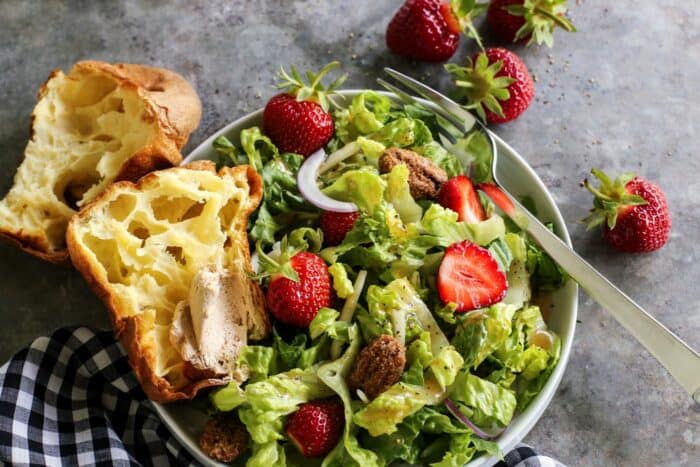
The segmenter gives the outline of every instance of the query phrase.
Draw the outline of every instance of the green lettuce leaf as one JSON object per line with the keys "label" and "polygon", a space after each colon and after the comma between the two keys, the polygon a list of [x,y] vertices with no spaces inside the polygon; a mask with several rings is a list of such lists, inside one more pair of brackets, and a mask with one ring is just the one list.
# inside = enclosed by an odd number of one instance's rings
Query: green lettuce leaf
{"label": "green lettuce leaf", "polygon": [[431,466],[438,467],[463,467],[467,462],[473,458],[476,452],[476,448],[470,445],[472,441],[472,435],[468,433],[466,434],[457,434],[449,437],[449,443],[447,452],[445,452],[444,457],[438,462],[430,464]]}
{"label": "green lettuce leaf", "polygon": [[479,313],[470,313],[461,324],[452,339],[452,343],[465,360],[465,366],[475,368],[504,343],[511,333],[512,327],[512,320],[516,310],[514,306],[502,303],[497,303]]}
{"label": "green lettuce leaf", "polygon": [[268,137],[262,134],[261,130],[257,127],[252,127],[241,131],[240,136],[241,145],[247,157],[247,163],[253,166],[259,173],[263,171],[263,166],[272,159],[279,157],[279,152],[277,148]]}
{"label": "green lettuce leaf", "polygon": [[458,217],[457,213],[449,209],[444,208],[435,202],[426,210],[420,223],[421,233],[435,238],[438,245],[446,247],[454,243],[466,240],[473,240],[472,232],[466,223],[457,221]]}
{"label": "green lettuce leaf", "polygon": [[349,388],[346,382],[346,378],[359,352],[360,342],[357,327],[353,325],[348,331],[350,343],[343,356],[336,360],[323,365],[317,370],[318,378],[322,381],[340,397],[344,405],[345,427],[342,440],[323,461],[323,466],[352,466],[363,467],[384,466],[382,460],[374,453],[361,447],[355,435],[355,430],[353,424],[353,411]]}
{"label": "green lettuce leaf", "polygon": [[456,154],[463,166],[470,169],[470,177],[474,184],[491,181],[491,167],[492,153],[489,142],[485,134],[479,130],[471,133],[464,138],[459,139],[448,149],[455,154]]}
{"label": "green lettuce leaf", "polygon": [[249,381],[256,381],[262,379],[267,378],[269,374],[276,372],[275,361],[276,356],[274,347],[255,345],[247,345],[242,350],[238,358],[238,364],[248,368],[250,374]]}
{"label": "green lettuce leaf", "polygon": [[422,209],[415,201],[411,195],[408,182],[409,174],[409,169],[405,164],[401,164],[394,167],[387,176],[387,185],[386,198],[395,208],[404,223],[414,222],[420,220],[422,215]]}
{"label": "green lettuce leaf", "polygon": [[420,146],[428,143],[433,140],[430,130],[424,122],[418,119],[404,118],[399,118],[385,125],[377,132],[370,137],[388,147],[398,147],[402,148],[412,146]]}
{"label": "green lettuce leaf", "polygon": [[378,174],[368,170],[361,169],[359,170],[350,170],[344,173],[329,186],[322,190],[325,194],[335,199],[342,201],[347,201],[355,203],[360,210],[368,213],[371,215],[383,200],[386,183]]}
{"label": "green lettuce leaf", "polygon": [[465,413],[475,424],[481,427],[490,427],[497,423],[501,426],[507,426],[513,417],[517,403],[515,392],[480,378],[466,371],[461,371],[451,389],[450,396],[453,401],[461,403],[469,413]]}
{"label": "green lettuce leaf", "polygon": [[391,106],[391,101],[384,96],[372,91],[366,91],[354,97],[350,105],[347,109],[338,110],[335,114],[335,135],[344,143],[348,143],[354,141],[359,135],[365,135],[379,131],[388,119]]}
{"label": "green lettuce leaf", "polygon": [[459,175],[464,174],[466,166],[461,163],[459,159],[449,152],[438,143],[434,141],[431,141],[421,146],[415,146],[410,148],[419,154],[432,160],[437,165],[444,170],[449,178]]}
{"label": "green lettuce leaf", "polygon": [[565,284],[568,277],[561,267],[556,263],[537,245],[531,239],[527,239],[527,268],[531,276],[531,284],[533,291],[550,291],[559,289]]}
{"label": "green lettuce leaf", "polygon": [[420,454],[425,443],[422,436],[423,433],[434,435],[441,434],[466,434],[470,432],[468,428],[454,425],[451,417],[431,407],[424,407],[415,413],[405,418],[394,433],[375,437],[368,435],[364,436],[362,440],[364,446],[376,453],[388,464],[400,460],[413,464],[421,463]]}
{"label": "green lettuce leaf", "polygon": [[[450,344],[432,314],[409,281],[404,278],[394,280],[384,287],[370,286],[367,292],[367,299],[370,312],[379,319],[389,319],[392,323],[401,322],[407,323],[402,333],[401,330],[393,329],[393,333],[400,341],[408,341],[409,322],[414,319],[420,326],[420,331],[426,331],[430,334],[431,344],[431,352],[435,355]],[[417,335],[416,328],[412,334]]]}
{"label": "green lettuce leaf", "polygon": [[343,342],[348,342],[349,338],[348,333],[350,323],[338,320],[340,313],[334,309],[323,307],[319,311],[312,321],[309,326],[309,332],[312,339],[315,339],[325,334],[334,340],[339,340]]}
{"label": "green lettuce leaf", "polygon": [[406,353],[406,369],[401,378],[403,382],[414,385],[424,385],[424,373],[433,360],[433,355],[430,349],[430,334],[427,332],[422,332],[418,338],[413,340],[408,347]]}
{"label": "green lettuce leaf", "polygon": [[334,290],[339,298],[347,298],[353,294],[353,283],[348,277],[346,269],[342,263],[336,263],[329,266],[329,273],[331,276]]}
{"label": "green lettuce leaf", "polygon": [[273,326],[274,347],[278,356],[283,364],[281,369],[290,369],[295,368],[299,365],[297,363],[306,348],[307,338],[306,334],[298,334],[293,337],[292,341],[288,343],[278,334],[277,330]]}
{"label": "green lettuce leaf", "polygon": [[505,224],[502,217],[498,216],[493,216],[485,220],[475,224],[466,224],[471,234],[471,240],[479,245],[485,246],[496,240],[505,236],[506,232]]}
{"label": "green lettuce leaf", "polygon": [[463,357],[451,345],[442,349],[438,355],[430,362],[430,369],[436,381],[437,381],[441,388],[445,389],[454,382],[458,372],[462,368],[464,361]]}
{"label": "green lettuce leaf", "polygon": [[253,443],[251,456],[246,463],[246,467],[271,467],[269,466],[283,467],[287,466],[286,454],[282,445],[275,441],[271,441],[263,444]]}
{"label": "green lettuce leaf", "polygon": [[334,393],[316,374],[316,368],[311,368],[304,370],[296,368],[287,372],[277,374],[261,381],[249,384],[245,388],[247,403],[240,408],[238,413],[255,443],[262,444],[283,439],[283,417],[295,411],[298,405],[316,399],[328,397]]}
{"label": "green lettuce leaf", "polygon": [[212,404],[218,411],[227,412],[231,411],[241,405],[246,401],[245,394],[238,381],[232,381],[225,386],[216,389],[209,393],[209,399]]}
{"label": "green lettuce leaf", "polygon": [[397,383],[381,394],[359,411],[355,413],[353,420],[359,426],[366,429],[372,437],[397,432],[397,426],[407,417],[415,413],[426,405],[435,405],[441,403],[444,399],[446,394],[435,380],[430,376],[425,379],[425,384],[421,386],[407,384],[402,382]]}

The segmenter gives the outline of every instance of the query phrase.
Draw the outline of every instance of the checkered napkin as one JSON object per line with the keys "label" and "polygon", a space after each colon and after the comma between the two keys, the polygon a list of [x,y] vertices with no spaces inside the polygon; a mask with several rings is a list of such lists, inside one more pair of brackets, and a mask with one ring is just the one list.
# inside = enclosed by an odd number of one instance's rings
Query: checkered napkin
{"label": "checkered napkin", "polygon": [[[155,414],[131,371],[123,350],[109,331],[97,331],[84,327],[59,329],[50,336],[37,339],[0,368],[0,461],[12,465],[108,465],[113,466],[170,465],[197,465]],[[521,445],[506,455],[498,467],[558,467],[563,465],[551,459],[538,455],[529,447]]]}

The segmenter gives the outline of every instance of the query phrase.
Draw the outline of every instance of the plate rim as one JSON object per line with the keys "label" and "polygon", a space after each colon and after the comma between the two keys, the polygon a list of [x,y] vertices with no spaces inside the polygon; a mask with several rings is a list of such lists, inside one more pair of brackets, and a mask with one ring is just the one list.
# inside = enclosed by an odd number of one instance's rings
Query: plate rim
{"label": "plate rim", "polygon": [[[525,411],[521,413],[515,423],[510,425],[497,442],[503,453],[514,448],[532,429],[549,406],[562,380],[567,367],[574,341],[578,309],[578,286],[571,278],[562,290],[569,296],[566,302],[570,303],[571,317],[566,333],[567,337],[561,350],[560,361],[542,390]],[[499,150],[505,149],[511,159],[535,182],[537,190],[552,207],[553,222],[558,236],[572,249],[572,244],[569,232],[562,214],[552,194],[535,171],[523,157],[498,135],[491,130]],[[197,445],[191,441],[188,436],[169,412],[167,405],[150,401],[155,412],[178,441],[197,461],[210,466],[227,466],[204,455]],[[181,165],[200,159],[200,153],[210,151],[214,140],[222,135],[227,134],[247,121],[260,118],[265,108],[259,108],[231,121],[209,136],[183,158]],[[498,462],[500,458],[483,456],[470,461],[465,467],[483,467],[490,466]],[[370,89],[345,89],[336,91],[337,94],[351,98]],[[371,90],[398,102],[398,98],[389,92],[380,90]],[[434,109],[436,105],[423,99],[418,99],[423,104]]]}

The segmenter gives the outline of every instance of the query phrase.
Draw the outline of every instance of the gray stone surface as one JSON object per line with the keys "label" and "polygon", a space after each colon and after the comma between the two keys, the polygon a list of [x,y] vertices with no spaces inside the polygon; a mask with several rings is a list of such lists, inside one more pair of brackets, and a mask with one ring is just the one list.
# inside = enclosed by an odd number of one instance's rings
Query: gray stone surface
{"label": "gray stone surface", "polygon": [[[700,64],[700,19],[690,1],[662,0],[656,2],[585,0],[573,3],[571,15],[580,32],[572,35],[557,33],[555,48],[518,48],[537,80],[537,99],[521,119],[496,130],[527,158],[557,199],[579,252],[695,348],[700,349],[699,249],[697,236],[700,231],[700,165],[696,135],[700,129]],[[87,58],[148,63],[176,69],[195,85],[204,103],[203,121],[185,152],[227,122],[262,105],[274,93],[272,72],[283,64],[315,69],[331,59],[340,59],[349,75],[348,87],[371,87],[382,66],[391,65],[446,89],[448,83],[440,66],[414,64],[389,55],[384,44],[384,30],[397,1],[225,1],[31,2],[4,0],[0,4],[0,193],[8,189],[28,136],[29,117],[38,87],[53,68],[67,68],[75,61]],[[700,412],[658,364],[607,314],[582,294],[577,336],[568,369],[553,403],[525,441],[571,465],[700,465]],[[75,272],[46,264],[0,244],[0,361],[38,336],[70,323],[107,327],[106,312]],[[591,199],[578,185],[593,165],[614,172],[634,170],[655,180],[666,189],[674,221],[670,243],[660,252],[642,256],[619,254],[606,247],[596,233],[587,233],[575,222],[585,215]],[[454,57],[461,61],[474,47],[466,43]]]}

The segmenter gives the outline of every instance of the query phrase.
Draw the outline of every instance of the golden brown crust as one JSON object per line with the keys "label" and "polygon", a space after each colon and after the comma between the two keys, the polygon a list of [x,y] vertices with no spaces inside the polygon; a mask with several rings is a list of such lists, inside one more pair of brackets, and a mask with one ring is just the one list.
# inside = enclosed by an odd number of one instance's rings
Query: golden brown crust
{"label": "golden brown crust", "polygon": [[[130,363],[147,396],[152,400],[163,403],[192,398],[201,390],[205,388],[225,384],[228,379],[218,378],[207,378],[195,381],[177,390],[164,378],[155,373],[156,353],[152,339],[142,333],[147,318],[142,315],[124,317],[120,315],[116,298],[108,286],[107,278],[96,268],[77,238],[76,227],[81,220],[89,217],[117,192],[125,188],[139,190],[153,179],[159,176],[157,172],[152,172],[140,178],[137,182],[121,181],[111,185],[83,208],[79,214],[73,217],[69,223],[66,236],[67,246],[73,266],[79,271],[95,294],[104,302],[108,310],[115,334],[127,351]],[[240,178],[240,174],[245,173],[248,182],[250,203],[245,213],[246,218],[256,209],[262,199],[262,178],[251,166],[238,166],[231,168],[222,168],[219,172],[220,176],[229,175],[236,179]],[[167,170],[203,170],[216,172],[214,163],[210,161],[196,161],[184,167],[178,167]],[[262,338],[271,332],[271,326],[268,315],[263,314],[266,330]],[[263,295],[258,284],[254,283],[256,294],[263,304]],[[245,264],[250,264],[250,252],[244,248]]]}
{"label": "golden brown crust", "polygon": [[112,65],[108,63],[97,61],[82,61],[74,65],[74,69],[97,71],[110,76],[122,83],[131,82],[139,88],[141,95],[156,109],[156,114],[165,130],[169,139],[173,140],[179,149],[186,143],[191,133],[198,127],[201,116],[201,102],[196,92],[192,87],[181,75],[166,69],[137,64],[120,63]]}
{"label": "golden brown crust", "polygon": [[[119,86],[133,89],[146,103],[146,114],[144,118],[150,121],[158,120],[159,132],[149,145],[140,149],[123,163],[114,181],[128,180],[135,181],[148,172],[178,165],[182,159],[179,149],[186,143],[190,135],[198,126],[201,116],[201,102],[196,92],[181,75],[165,69],[133,64],[113,64],[97,61],[82,61],[75,64],[69,74],[84,72],[98,73],[109,77],[117,82]],[[44,260],[57,264],[68,264],[68,250],[52,250],[46,238],[30,234],[24,232],[0,228],[0,236],[7,238],[24,251]],[[57,69],[52,71],[37,93],[37,100],[43,99],[47,92],[47,83],[62,72]],[[34,139],[34,128],[35,114],[33,110],[31,118],[30,139]]]}
{"label": "golden brown crust", "polygon": [[57,265],[66,266],[70,264],[69,258],[67,250],[55,251],[51,251],[45,237],[26,234],[22,231],[12,231],[0,228],[0,237],[27,253],[46,261]]}

